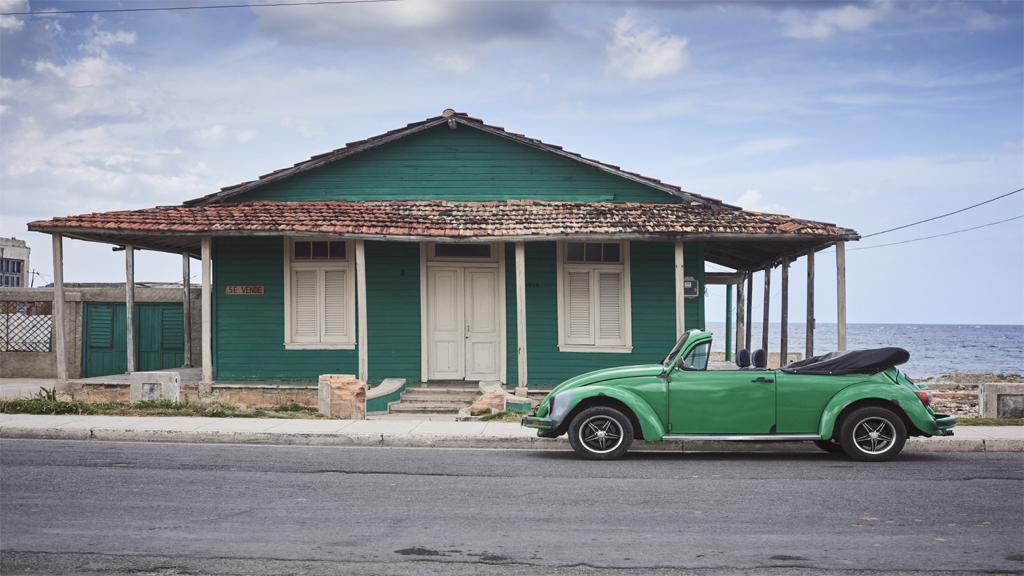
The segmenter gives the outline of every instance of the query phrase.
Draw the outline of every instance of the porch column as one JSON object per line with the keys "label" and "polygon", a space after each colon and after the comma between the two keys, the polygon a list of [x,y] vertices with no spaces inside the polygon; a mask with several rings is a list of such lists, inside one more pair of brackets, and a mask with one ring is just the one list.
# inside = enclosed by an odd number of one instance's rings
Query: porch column
{"label": "porch column", "polygon": [[753,283],[753,270],[747,272],[747,284],[746,307],[746,317],[745,348],[750,351],[752,343],[752,305]]}
{"label": "porch column", "polygon": [[736,348],[735,352],[738,354],[739,350],[743,349],[746,329],[745,318],[746,312],[745,308],[746,302],[744,290],[745,277],[747,273],[743,273],[737,285],[737,300],[736,323]]}
{"label": "porch column", "polygon": [[62,234],[52,234],[53,273],[54,285],[52,307],[52,333],[57,369],[57,379],[60,384],[68,380],[68,372],[66,352],[65,313],[65,294],[63,278],[63,265]]}
{"label": "porch column", "polygon": [[126,325],[127,347],[127,374],[136,371],[135,356],[134,310],[135,301],[134,286],[134,247],[126,244],[125,249],[126,273]]}
{"label": "porch column", "polygon": [[676,304],[676,338],[679,339],[686,330],[685,323],[685,292],[684,288],[685,280],[685,263],[683,242],[675,242],[675,282]]}
{"label": "porch column", "polygon": [[806,334],[805,358],[811,358],[814,354],[814,331],[815,327],[814,308],[814,249],[807,252],[807,275]]}
{"label": "porch column", "polygon": [[767,265],[764,270],[764,299],[763,314],[762,337],[762,344],[761,348],[767,352],[769,348],[768,338],[769,330],[770,293],[771,265]]}
{"label": "porch column", "polygon": [[183,292],[183,330],[184,342],[183,367],[192,367],[191,342],[191,321],[190,258],[189,254],[186,252],[182,254]]}
{"label": "porch column", "polygon": [[525,247],[524,242],[515,242],[515,269],[517,325],[517,350],[518,372],[518,385],[516,389],[516,393],[527,391],[528,383],[526,309],[525,276]]}
{"label": "porch column", "polygon": [[782,264],[781,317],[781,333],[780,356],[780,368],[788,364],[788,292],[789,270],[790,261],[788,257],[783,259]]}
{"label": "porch column", "polygon": [[845,279],[846,275],[845,270],[845,242],[837,242],[836,247],[837,287],[837,323],[838,327],[837,344],[837,350],[847,350],[846,325],[846,292]]}
{"label": "porch column", "polygon": [[725,361],[732,361],[732,284],[726,284],[726,298],[725,347]]}
{"label": "porch column", "polygon": [[358,370],[360,381],[368,382],[368,350],[367,327],[366,285],[365,266],[365,249],[364,240],[355,240],[356,282],[357,290]]}
{"label": "porch column", "polygon": [[211,237],[207,236],[201,238],[201,266],[202,282],[201,286],[202,338],[202,384],[208,388],[212,386],[213,380],[212,333],[212,303],[211,280],[212,276],[211,257]]}

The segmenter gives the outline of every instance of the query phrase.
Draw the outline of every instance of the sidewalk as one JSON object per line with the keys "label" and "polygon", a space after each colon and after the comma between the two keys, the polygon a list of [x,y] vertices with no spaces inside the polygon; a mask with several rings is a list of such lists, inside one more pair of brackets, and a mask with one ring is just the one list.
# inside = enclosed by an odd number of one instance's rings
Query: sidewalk
{"label": "sidewalk", "polygon": [[[537,437],[535,430],[522,427],[517,423],[467,422],[447,422],[412,420],[300,420],[232,418],[144,417],[0,414],[0,438],[151,442],[211,443],[337,446],[500,449],[548,449],[571,450],[565,437],[546,439]],[[953,438],[909,438],[904,451],[909,452],[1024,452],[1024,427],[957,427]],[[721,442],[691,441],[653,442],[636,441],[630,450],[687,451],[767,451],[784,452],[801,451],[818,452],[811,442]]]}

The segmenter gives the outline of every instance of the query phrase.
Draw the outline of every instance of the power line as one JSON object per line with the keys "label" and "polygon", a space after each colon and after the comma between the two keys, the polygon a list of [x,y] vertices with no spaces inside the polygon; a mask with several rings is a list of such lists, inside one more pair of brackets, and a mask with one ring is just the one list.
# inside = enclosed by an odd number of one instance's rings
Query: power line
{"label": "power line", "polygon": [[20,12],[1,12],[2,16],[27,15],[42,16],[60,14],[81,14],[104,13],[131,12],[172,11],[219,9],[244,8],[280,7],[293,6],[318,5],[352,4],[387,2],[395,2],[400,0],[316,0],[318,1],[304,2],[278,3],[198,6],[164,7],[86,10]]}
{"label": "power line", "polygon": [[956,211],[913,223],[860,237],[862,239],[910,227],[923,223],[939,219],[968,210],[994,201],[1020,192],[1024,191],[1024,187],[1014,191]]}
{"label": "power line", "polygon": [[869,249],[881,247],[890,246],[908,243],[951,235],[974,230],[1007,222],[1024,218],[1024,215],[1011,218],[974,227],[957,231],[909,240],[881,245],[855,248],[850,248],[846,251],[851,251]]}

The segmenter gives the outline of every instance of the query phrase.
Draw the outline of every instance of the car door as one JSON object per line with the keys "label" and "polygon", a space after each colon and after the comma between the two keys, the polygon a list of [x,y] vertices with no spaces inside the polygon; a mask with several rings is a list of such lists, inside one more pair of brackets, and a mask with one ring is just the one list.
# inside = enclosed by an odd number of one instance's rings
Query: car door
{"label": "car door", "polygon": [[706,370],[706,359],[701,366],[700,355],[708,352],[697,350],[705,346],[710,347],[710,343],[703,343],[692,349],[669,375],[669,434],[772,434],[776,421],[776,403],[775,372],[762,370]]}

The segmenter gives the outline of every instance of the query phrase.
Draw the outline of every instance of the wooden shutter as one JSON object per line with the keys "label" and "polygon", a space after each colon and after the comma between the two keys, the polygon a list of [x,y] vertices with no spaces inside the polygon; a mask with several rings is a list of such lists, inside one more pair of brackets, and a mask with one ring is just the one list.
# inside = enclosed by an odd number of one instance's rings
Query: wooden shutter
{"label": "wooden shutter", "polygon": [[324,311],[324,323],[323,342],[335,342],[344,341],[348,338],[347,291],[347,270],[325,270],[324,275],[325,288]]}
{"label": "wooden shutter", "polygon": [[622,272],[609,272],[599,271],[598,276],[598,293],[597,312],[599,332],[597,344],[623,344],[622,315]]}
{"label": "wooden shutter", "polygon": [[594,336],[592,319],[593,315],[591,299],[591,271],[566,271],[566,278],[567,289],[566,304],[567,311],[566,318],[566,344],[594,344]]}
{"label": "wooden shutter", "polygon": [[319,342],[319,331],[317,325],[317,270],[295,270],[292,274],[292,342]]}

